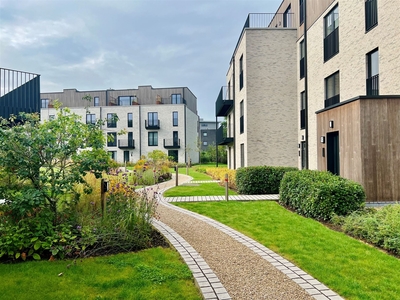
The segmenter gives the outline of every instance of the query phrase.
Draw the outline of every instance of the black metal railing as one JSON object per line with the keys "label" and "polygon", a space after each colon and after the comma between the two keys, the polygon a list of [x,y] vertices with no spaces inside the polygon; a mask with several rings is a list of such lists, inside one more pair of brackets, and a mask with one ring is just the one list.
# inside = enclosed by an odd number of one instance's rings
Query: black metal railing
{"label": "black metal railing", "polygon": [[340,94],[336,95],[327,99],[325,99],[325,108],[329,107],[340,102],[340,95],[338,95]]}
{"label": "black metal railing", "polygon": [[337,27],[334,31],[329,34],[324,40],[324,61],[328,60],[332,57],[339,52],[339,27]]}
{"label": "black metal railing", "polygon": [[160,129],[160,120],[156,119],[158,120],[145,120],[145,128],[148,129]]}
{"label": "black metal railing", "polygon": [[304,59],[305,61],[304,56],[302,59],[301,57],[300,64],[300,79],[303,78],[304,78],[305,74],[305,64]]}
{"label": "black metal railing", "polygon": [[226,145],[233,142],[234,138],[232,137],[228,137],[227,131],[226,130],[224,126],[221,126],[217,129],[216,134],[216,141],[217,145]]}
{"label": "black metal railing", "polygon": [[365,3],[365,25],[366,31],[368,31],[376,25],[377,25],[378,21],[377,1],[378,0],[367,0]]}
{"label": "black metal railing", "polygon": [[118,142],[118,147],[120,148],[124,148],[135,149],[135,143],[134,139],[119,139]]}
{"label": "black metal railing", "polygon": [[224,86],[221,89],[216,101],[215,106],[215,110],[216,116],[227,116],[228,113],[233,106],[233,92],[232,87],[228,87]]}
{"label": "black metal railing", "polygon": [[8,69],[0,68],[0,116],[8,119],[11,114],[17,115],[21,112],[31,113],[36,112],[40,112],[41,101],[40,100],[40,75],[32,73]]}
{"label": "black metal railing", "polygon": [[305,129],[305,120],[306,122],[305,113],[305,109],[301,109],[300,112],[300,129]]}
{"label": "black metal railing", "polygon": [[379,95],[379,74],[376,75],[366,79],[366,91],[367,95]]}
{"label": "black metal railing", "polygon": [[164,148],[180,148],[180,139],[164,139],[163,142]]}

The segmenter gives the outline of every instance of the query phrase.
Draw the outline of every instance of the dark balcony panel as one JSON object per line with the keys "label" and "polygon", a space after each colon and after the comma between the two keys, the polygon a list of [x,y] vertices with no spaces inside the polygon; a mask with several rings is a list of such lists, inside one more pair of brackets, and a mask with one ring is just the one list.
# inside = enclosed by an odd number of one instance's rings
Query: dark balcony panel
{"label": "dark balcony panel", "polygon": [[325,108],[329,107],[340,102],[340,95],[339,94],[332,97],[325,100]]}
{"label": "dark balcony panel", "polygon": [[324,60],[325,62],[329,60],[332,57],[339,52],[339,27],[337,27],[334,31],[329,34],[324,40]]}
{"label": "dark balcony panel", "polygon": [[305,129],[305,109],[302,109],[300,112],[300,127],[301,129]]}
{"label": "dark balcony panel", "polygon": [[300,79],[303,78],[304,78],[305,74],[305,64],[304,59],[303,57],[300,61]]}
{"label": "dark balcony panel", "polygon": [[229,112],[233,107],[232,93],[233,92],[228,90],[228,87],[221,87],[221,89],[215,104],[215,108],[216,116],[227,116]]}
{"label": "dark balcony panel", "polygon": [[133,139],[119,139],[118,142],[118,147],[121,148],[131,149],[135,149],[135,144]]}
{"label": "dark balcony panel", "polygon": [[379,95],[379,74],[376,75],[366,79],[366,93],[368,96],[372,95],[374,96]]}
{"label": "dark balcony panel", "polygon": [[160,129],[160,120],[145,120],[145,128],[151,130]]}
{"label": "dark balcony panel", "polygon": [[378,24],[378,17],[377,4],[377,0],[367,0],[365,3],[365,22],[366,32],[373,28],[374,27]]}
{"label": "dark balcony panel", "polygon": [[216,141],[217,145],[227,145],[231,143],[233,143],[234,139],[233,137],[227,137],[226,129],[222,126],[221,126],[217,129],[216,136]]}
{"label": "dark balcony panel", "polygon": [[239,76],[239,90],[240,90],[242,89],[244,85],[243,72],[241,72]]}
{"label": "dark balcony panel", "polygon": [[165,139],[163,140],[164,148],[169,149],[175,149],[180,148],[180,139]]}

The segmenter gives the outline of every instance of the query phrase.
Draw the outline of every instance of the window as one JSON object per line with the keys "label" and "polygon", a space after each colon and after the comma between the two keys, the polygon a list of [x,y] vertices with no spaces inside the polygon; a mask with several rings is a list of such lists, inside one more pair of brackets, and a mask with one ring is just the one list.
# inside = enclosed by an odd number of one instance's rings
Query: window
{"label": "window", "polygon": [[49,115],[49,120],[54,120],[55,119],[55,115]]}
{"label": "window", "polygon": [[156,126],[160,125],[158,123],[158,113],[156,112],[149,112],[148,115],[148,126]]}
{"label": "window", "polygon": [[208,144],[208,142],[204,141],[203,144],[205,146],[209,145]]}
{"label": "window", "polygon": [[285,12],[284,11],[283,20],[283,27],[292,27],[291,24],[291,16],[292,18],[291,10],[291,6],[289,3],[289,5]]}
{"label": "window", "polygon": [[340,87],[339,76],[339,72],[337,72],[332,75],[326,78],[325,79],[325,108],[333,105],[340,102]]}
{"label": "window", "polygon": [[49,99],[41,99],[41,108],[48,108],[49,104]]}
{"label": "window", "polygon": [[130,151],[128,150],[123,152],[124,156],[124,162],[129,162]]}
{"label": "window", "polygon": [[244,108],[243,99],[240,103],[240,134],[244,133]]}
{"label": "window", "polygon": [[96,122],[96,115],[94,114],[86,114],[86,124],[95,124]]}
{"label": "window", "polygon": [[119,96],[118,99],[118,105],[121,106],[128,106],[132,105],[132,104],[134,101],[134,96]]}
{"label": "window", "polygon": [[378,17],[377,4],[377,0],[366,0],[365,3],[365,24],[366,32],[367,32],[373,28],[378,24]]}
{"label": "window", "polygon": [[208,127],[208,125],[203,123],[202,125],[201,123],[201,127]]}
{"label": "window", "polygon": [[133,132],[128,132],[128,146],[133,146],[133,140],[134,142],[133,137]]}
{"label": "window", "polygon": [[178,146],[180,144],[179,142],[178,131],[173,131],[173,144],[174,146]]}
{"label": "window", "polygon": [[300,79],[303,78],[304,78],[305,74],[305,61],[304,63],[305,49],[304,41],[303,39],[300,43],[300,75]]}
{"label": "window", "polygon": [[183,103],[181,101],[181,94],[172,94],[171,97],[171,103],[174,104],[179,104]]}
{"label": "window", "polygon": [[239,85],[240,91],[243,87],[244,84],[243,80],[244,82],[243,75],[243,54],[240,58],[239,63]]}
{"label": "window", "polygon": [[158,133],[156,132],[148,132],[148,146],[158,146]]}
{"label": "window", "polygon": [[376,49],[371,52],[367,54],[367,69],[366,90],[366,94],[369,95],[379,95],[379,54],[378,49]]}
{"label": "window", "polygon": [[205,137],[207,137],[208,133],[206,132],[204,132],[203,135]]}
{"label": "window", "polygon": [[99,97],[94,97],[94,106],[99,106],[100,104],[100,102]]}
{"label": "window", "polygon": [[107,133],[107,146],[109,147],[113,147],[117,146],[117,134],[114,132],[109,132],[111,133]]}
{"label": "window", "polygon": [[117,126],[117,124],[118,118],[116,113],[108,113],[107,116],[107,127],[110,128],[116,128]]}
{"label": "window", "polygon": [[299,23],[300,25],[304,23],[304,16],[305,16],[303,0],[299,0],[299,19],[300,23]]}
{"label": "window", "polygon": [[325,16],[324,21],[324,62],[328,61],[332,57],[339,52],[339,9],[337,5]]}
{"label": "window", "polygon": [[127,116],[127,127],[133,127],[133,115],[132,113],[128,113]]}
{"label": "window", "polygon": [[302,91],[300,95],[300,103],[301,101],[300,109],[301,107],[300,114],[300,127],[301,129],[305,129],[305,110],[306,106],[305,91]]}
{"label": "window", "polygon": [[244,167],[245,166],[244,157],[245,153],[244,155],[244,144],[240,144],[240,159],[241,167]]}
{"label": "window", "polygon": [[179,112],[175,111],[173,113],[173,126],[178,126],[178,113]]}
{"label": "window", "polygon": [[116,151],[108,151],[108,153],[111,159],[113,159],[115,162],[117,158],[116,154]]}

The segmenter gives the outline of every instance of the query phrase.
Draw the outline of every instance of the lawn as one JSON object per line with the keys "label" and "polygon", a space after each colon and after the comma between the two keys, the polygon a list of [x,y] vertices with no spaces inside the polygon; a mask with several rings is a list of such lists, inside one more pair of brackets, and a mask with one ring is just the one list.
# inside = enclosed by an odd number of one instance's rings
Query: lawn
{"label": "lawn", "polygon": [[[183,168],[178,168],[179,175],[180,174],[182,174],[190,176],[196,181],[203,181],[214,180],[208,175],[203,173],[197,172],[192,168],[188,168],[188,174],[186,174],[186,167],[181,167]],[[171,169],[171,173],[176,174],[176,171],[173,169]]]}
{"label": "lawn", "polygon": [[191,273],[187,266],[181,261],[178,253],[170,249],[158,248],[153,248],[139,252],[78,260],[75,265],[71,260],[50,262],[44,261],[35,261],[16,264],[0,264],[1,292],[1,299],[93,299],[198,299],[202,299],[201,294],[196,287]]}
{"label": "lawn", "polygon": [[[164,197],[175,197],[196,196],[225,196],[225,187],[221,186],[217,183],[210,183],[192,184],[188,184],[182,185],[169,189],[163,193]],[[237,195],[236,191],[229,190],[229,195]]]}
{"label": "lawn", "polygon": [[347,299],[400,299],[400,260],[368,245],[349,237],[342,233],[331,230],[316,221],[302,217],[285,209],[275,202],[264,201],[248,202],[234,202],[175,203],[175,205],[206,215],[239,231],[256,240],[291,261],[304,270]]}

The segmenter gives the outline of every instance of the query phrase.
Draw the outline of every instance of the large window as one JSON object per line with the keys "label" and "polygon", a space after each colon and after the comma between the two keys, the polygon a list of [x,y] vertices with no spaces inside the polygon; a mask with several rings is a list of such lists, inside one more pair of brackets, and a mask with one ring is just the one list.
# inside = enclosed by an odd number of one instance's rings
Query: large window
{"label": "large window", "polygon": [[118,99],[118,105],[121,106],[128,106],[132,105],[132,104],[134,101],[134,96],[119,96]]}
{"label": "large window", "polygon": [[116,113],[108,113],[107,116],[107,127],[110,128],[116,128],[117,126],[117,124],[118,118]]}
{"label": "large window", "polygon": [[292,18],[291,10],[291,6],[289,3],[289,5],[285,12],[284,11],[283,20],[283,27],[292,27],[292,22],[291,18]]}
{"label": "large window", "polygon": [[378,17],[377,4],[377,0],[366,0],[365,3],[365,24],[366,32],[367,32],[373,28],[378,24]]}
{"label": "large window", "polygon": [[95,124],[96,122],[96,115],[94,114],[86,114],[86,124]]}
{"label": "large window", "polygon": [[379,95],[379,54],[378,49],[376,49],[371,52],[367,54],[367,69],[366,90],[366,94],[369,95]]}
{"label": "large window", "polygon": [[299,45],[300,47],[300,79],[303,78],[304,78],[305,74],[305,61],[304,63],[305,49],[304,40],[302,40]]}
{"label": "large window", "polygon": [[158,146],[158,133],[156,132],[148,132],[148,146]]}
{"label": "large window", "polygon": [[178,113],[179,112],[175,111],[171,114],[173,114],[173,126],[178,126]]}
{"label": "large window", "polygon": [[49,99],[41,99],[41,108],[48,108],[49,104]]}
{"label": "large window", "polygon": [[157,126],[159,125],[158,120],[158,113],[156,112],[149,112],[148,115],[148,126]]}
{"label": "large window", "polygon": [[324,21],[324,61],[328,60],[332,57],[339,52],[339,8],[340,7],[336,6],[325,16]]}
{"label": "large window", "polygon": [[305,110],[306,106],[305,91],[302,91],[300,95],[300,127],[301,129],[305,129]]}
{"label": "large window", "polygon": [[305,14],[304,9],[304,0],[299,0],[299,23],[300,25],[304,23],[304,18]]}
{"label": "large window", "polygon": [[114,132],[111,132],[107,133],[107,145],[108,147],[112,147],[117,146],[117,134]]}
{"label": "large window", "polygon": [[243,87],[244,83],[243,66],[243,55],[242,55],[239,60],[239,89],[241,90]]}
{"label": "large window", "polygon": [[328,107],[340,102],[340,87],[339,72],[337,72],[326,78],[325,79],[325,107]]}
{"label": "large window", "polygon": [[133,127],[133,113],[128,113],[127,116],[127,127]]}
{"label": "large window", "polygon": [[99,106],[100,104],[100,102],[99,97],[94,97],[94,106]]}
{"label": "large window", "polygon": [[117,155],[116,151],[108,151],[108,153],[111,159],[114,159],[112,160],[116,161],[117,157],[116,153]]}
{"label": "large window", "polygon": [[243,99],[240,103],[240,134],[244,133],[244,104]]}
{"label": "large window", "polygon": [[174,104],[182,104],[181,94],[172,94],[171,97],[171,103]]}

